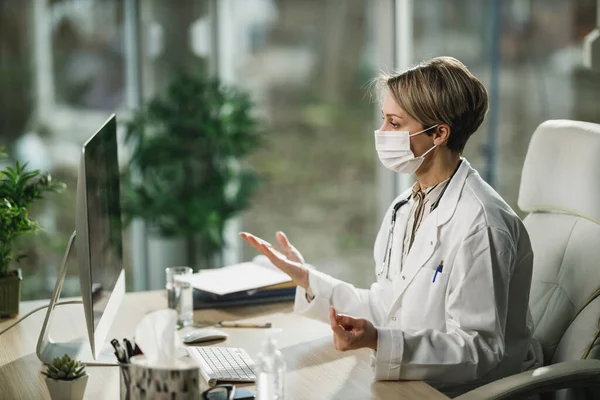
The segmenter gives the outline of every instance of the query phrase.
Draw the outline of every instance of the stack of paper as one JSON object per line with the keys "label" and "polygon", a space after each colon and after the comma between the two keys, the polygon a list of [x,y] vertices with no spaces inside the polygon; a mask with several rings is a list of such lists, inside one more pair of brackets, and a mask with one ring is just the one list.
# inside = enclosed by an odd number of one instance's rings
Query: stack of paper
{"label": "stack of paper", "polygon": [[252,261],[209,270],[202,270],[186,278],[195,290],[194,297],[194,309],[202,308],[271,302],[293,299],[296,286],[288,275],[280,271],[264,256],[258,256]]}

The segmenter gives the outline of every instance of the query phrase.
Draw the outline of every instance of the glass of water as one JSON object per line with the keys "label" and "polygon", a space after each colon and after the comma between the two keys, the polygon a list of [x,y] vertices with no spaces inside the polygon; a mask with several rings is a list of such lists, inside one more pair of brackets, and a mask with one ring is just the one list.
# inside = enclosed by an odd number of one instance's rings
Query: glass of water
{"label": "glass of water", "polygon": [[192,268],[184,266],[170,267],[166,269],[166,283],[168,302],[168,307],[177,311],[178,318],[177,321],[179,327],[185,327],[193,324],[193,289],[191,285],[187,280],[193,272]]}

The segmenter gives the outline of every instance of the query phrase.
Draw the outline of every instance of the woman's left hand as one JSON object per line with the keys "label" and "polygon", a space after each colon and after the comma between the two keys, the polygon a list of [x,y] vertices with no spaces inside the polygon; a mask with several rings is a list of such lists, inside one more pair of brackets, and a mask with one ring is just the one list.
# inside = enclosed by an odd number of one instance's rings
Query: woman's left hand
{"label": "woman's left hand", "polygon": [[370,321],[360,318],[355,318],[345,315],[337,314],[334,308],[330,307],[329,319],[334,336],[334,342],[336,349],[341,351],[352,350],[366,347],[377,351],[377,330]]}

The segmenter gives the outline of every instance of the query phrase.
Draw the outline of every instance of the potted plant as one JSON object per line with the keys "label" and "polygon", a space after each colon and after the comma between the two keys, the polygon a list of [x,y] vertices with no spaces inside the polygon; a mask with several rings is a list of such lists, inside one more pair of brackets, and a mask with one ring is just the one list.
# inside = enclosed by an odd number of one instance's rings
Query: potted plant
{"label": "potted plant", "polygon": [[[258,182],[256,175],[239,162],[258,147],[260,136],[259,122],[252,114],[253,103],[248,95],[203,74],[188,74],[181,72],[174,76],[164,94],[153,98],[133,116],[126,126],[126,139],[131,149],[130,159],[123,171],[122,208],[126,223],[136,217],[145,221],[151,237],[182,239],[185,245],[180,253],[186,254],[187,265],[195,269],[214,266],[224,245],[223,229],[227,221],[248,206]],[[151,266],[164,278],[165,261],[161,265]],[[156,243],[149,243],[150,253]],[[157,259],[151,255],[149,265]]]}
{"label": "potted plant", "polygon": [[52,400],[78,400],[82,399],[87,385],[88,377],[85,370],[85,366],[78,361],[65,354],[62,358],[57,357],[53,360],[52,364],[48,365],[46,370],[41,372],[46,376],[45,380]]}
{"label": "potted plant", "polygon": [[[50,174],[41,174],[39,170],[26,171],[26,164],[21,165],[18,161],[14,167],[9,166],[0,171],[0,317],[18,315],[19,309],[22,274],[20,269],[11,269],[11,262],[20,260],[24,255],[18,253],[14,247],[15,241],[21,235],[31,232],[36,232],[39,228],[35,220],[31,219],[29,215],[29,208],[36,200],[41,199],[44,192],[58,192],[65,188],[64,184],[52,181]],[[0,150],[0,159],[4,159],[7,155]]]}

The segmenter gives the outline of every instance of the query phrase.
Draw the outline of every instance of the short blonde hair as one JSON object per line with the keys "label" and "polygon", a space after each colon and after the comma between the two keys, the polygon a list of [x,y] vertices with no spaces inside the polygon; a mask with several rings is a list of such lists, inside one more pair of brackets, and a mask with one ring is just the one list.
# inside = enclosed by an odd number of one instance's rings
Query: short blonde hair
{"label": "short blonde hair", "polygon": [[437,57],[419,64],[399,74],[383,74],[377,78],[380,87],[388,91],[401,108],[426,128],[443,123],[448,124],[451,128],[450,137],[446,145],[452,151],[462,153],[468,139],[481,126],[488,109],[488,95],[485,87],[460,61],[451,57]]}

